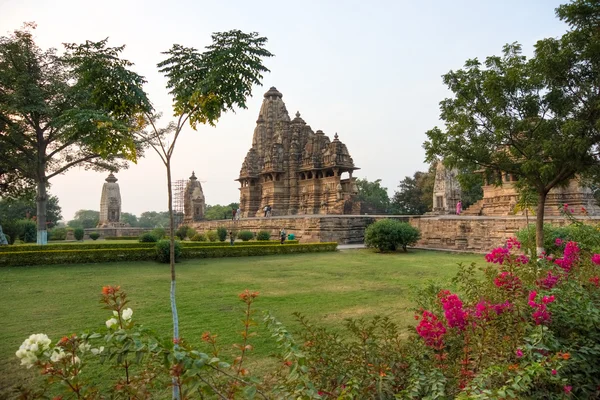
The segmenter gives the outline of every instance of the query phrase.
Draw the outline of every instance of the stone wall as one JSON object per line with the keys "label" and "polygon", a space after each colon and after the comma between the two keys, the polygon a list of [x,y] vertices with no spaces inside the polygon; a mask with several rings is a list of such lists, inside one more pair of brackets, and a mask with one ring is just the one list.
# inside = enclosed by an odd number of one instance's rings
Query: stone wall
{"label": "stone wall", "polygon": [[[301,243],[333,241],[343,244],[362,243],[364,239],[364,230],[371,223],[380,219],[391,218],[407,222],[420,229],[423,236],[417,246],[428,248],[482,252],[501,245],[518,231],[526,226],[526,218],[517,216],[509,217],[440,216],[405,216],[367,215],[358,216],[346,215],[312,216],[296,216],[261,218],[245,218],[239,221],[226,220],[198,222],[190,225],[200,232],[205,232],[223,226],[228,229],[253,231],[268,230],[276,237],[283,226],[288,233],[293,233]],[[567,225],[569,221],[560,217],[546,218],[546,222],[556,225]],[[600,223],[600,217],[593,217],[582,221],[592,223]],[[535,219],[530,218],[530,223],[534,223]]]}
{"label": "stone wall", "polygon": [[109,237],[135,237],[139,236],[144,233],[153,230],[150,228],[128,227],[115,227],[111,228],[94,228],[84,229],[84,239],[89,239],[89,234],[95,232],[100,233],[100,238]]}

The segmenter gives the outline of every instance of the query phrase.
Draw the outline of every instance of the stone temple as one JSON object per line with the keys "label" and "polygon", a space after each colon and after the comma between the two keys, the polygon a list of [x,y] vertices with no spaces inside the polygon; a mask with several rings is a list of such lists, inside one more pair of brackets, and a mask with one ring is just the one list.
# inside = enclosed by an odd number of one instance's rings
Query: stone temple
{"label": "stone temple", "polygon": [[117,180],[118,180],[111,172],[107,178],[106,178],[102,188],[99,221],[98,228],[119,227],[125,226],[126,225],[120,222],[121,212],[121,202],[120,189]]}
{"label": "stone temple", "polygon": [[458,170],[446,168],[441,161],[437,161],[436,166],[433,194],[433,209],[431,214],[443,215],[446,214],[456,214],[456,205],[461,199],[461,188],[459,183],[457,180]]}
{"label": "stone temple", "polygon": [[184,218],[183,223],[188,224],[192,222],[204,220],[205,210],[205,199],[200,181],[196,177],[193,171],[185,187],[184,194]]}
{"label": "stone temple", "polygon": [[314,132],[297,113],[292,121],[282,99],[283,95],[274,87],[271,87],[265,94],[254,131],[252,146],[248,152],[242,165],[239,178],[240,186],[240,207],[243,217],[262,216],[264,207],[268,205],[272,207],[272,215],[319,214],[356,214],[360,212],[360,203],[353,200],[357,190],[352,173],[357,169],[345,145],[341,142],[336,133],[333,141],[320,130]]}

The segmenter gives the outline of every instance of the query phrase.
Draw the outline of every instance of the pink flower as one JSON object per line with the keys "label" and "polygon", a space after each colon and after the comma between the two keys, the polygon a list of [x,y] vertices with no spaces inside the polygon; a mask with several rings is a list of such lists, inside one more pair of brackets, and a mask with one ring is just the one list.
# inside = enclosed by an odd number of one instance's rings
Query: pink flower
{"label": "pink flower", "polygon": [[446,330],[443,324],[434,314],[429,311],[425,310],[422,315],[420,322],[416,328],[417,332],[424,340],[426,345],[430,347],[439,348],[443,347],[443,337],[446,332]]}
{"label": "pink flower", "polygon": [[562,268],[567,272],[569,272],[575,262],[579,260],[579,254],[580,250],[576,242],[570,241],[566,245],[563,253],[563,257],[555,260],[554,263]]}
{"label": "pink flower", "polygon": [[512,237],[508,239],[506,243],[506,246],[509,250],[515,247],[519,249],[521,248],[521,244],[516,238]]}
{"label": "pink flower", "polygon": [[555,244],[557,247],[562,245],[563,242],[561,238],[556,238],[555,240]]}
{"label": "pink flower", "polygon": [[549,296],[544,296],[542,300],[544,304],[548,304],[554,302],[555,298],[555,296],[553,295]]}
{"label": "pink flower", "polygon": [[494,284],[498,287],[506,290],[511,291],[521,288],[521,282],[518,276],[511,274],[510,272],[504,271],[499,274],[494,280]]}
{"label": "pink flower", "polygon": [[509,250],[506,248],[499,247],[492,250],[490,254],[486,254],[485,258],[487,262],[501,264],[509,257]]}
{"label": "pink flower", "polygon": [[547,308],[547,304],[554,302],[555,298],[554,295],[550,296],[544,296],[541,303],[537,304],[535,300],[537,296],[536,291],[530,292],[528,305],[536,310],[532,313],[532,317],[537,325],[543,324],[551,321],[551,314]]}
{"label": "pink flower", "polygon": [[556,375],[557,373],[556,369],[552,369],[551,372],[552,375]]}
{"label": "pink flower", "polygon": [[600,265],[600,254],[594,254],[591,259],[594,264],[599,265]]}
{"label": "pink flower", "polygon": [[460,329],[464,329],[466,322],[466,314],[463,308],[463,303],[456,294],[452,294],[448,291],[442,291],[438,296],[442,304],[444,310],[444,314],[449,326],[451,327],[455,327]]}
{"label": "pink flower", "polygon": [[589,282],[596,286],[596,287],[600,287],[600,277],[598,276],[594,276],[589,279]]}
{"label": "pink flower", "polygon": [[570,394],[572,390],[572,386],[567,385],[563,387],[564,391],[566,394]]}
{"label": "pink flower", "polygon": [[519,358],[523,357],[523,353],[521,349],[517,349],[516,352],[515,351],[517,357]]}
{"label": "pink flower", "polygon": [[538,286],[539,286],[544,289],[552,289],[558,282],[561,276],[557,275],[553,275],[551,271],[548,271],[546,278],[538,280],[537,282]]}

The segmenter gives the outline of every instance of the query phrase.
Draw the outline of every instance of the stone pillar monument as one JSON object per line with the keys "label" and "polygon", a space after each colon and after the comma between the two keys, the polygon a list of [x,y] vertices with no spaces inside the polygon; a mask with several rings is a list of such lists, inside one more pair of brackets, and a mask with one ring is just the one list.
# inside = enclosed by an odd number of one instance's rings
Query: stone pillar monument
{"label": "stone pillar monument", "polygon": [[449,170],[443,165],[442,161],[437,161],[433,194],[433,207],[432,214],[456,214],[456,208],[457,204],[461,199],[461,188],[459,183],[456,178],[459,172],[455,169]]}
{"label": "stone pillar monument", "polygon": [[204,219],[205,207],[205,199],[200,181],[199,182],[194,172],[193,172],[186,185],[184,193],[184,224],[202,220]]}
{"label": "stone pillar monument", "polygon": [[121,198],[119,185],[116,183],[118,179],[110,172],[103,185],[101,198],[99,222],[98,224],[98,228],[117,227],[125,226],[120,222],[121,212]]}

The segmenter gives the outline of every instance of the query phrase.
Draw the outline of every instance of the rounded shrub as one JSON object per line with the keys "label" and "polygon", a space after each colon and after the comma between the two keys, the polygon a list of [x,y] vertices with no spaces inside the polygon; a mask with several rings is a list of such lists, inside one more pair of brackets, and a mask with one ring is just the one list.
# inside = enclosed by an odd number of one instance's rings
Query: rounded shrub
{"label": "rounded shrub", "polygon": [[420,231],[407,223],[389,219],[384,219],[376,222],[368,226],[365,232],[365,243],[368,248],[377,248],[380,252],[395,251],[400,248],[407,252],[407,247],[415,244],[420,238]]}
{"label": "rounded shrub", "polygon": [[199,233],[197,233],[191,237],[191,241],[198,242],[203,242],[207,240],[206,235]]}
{"label": "rounded shrub", "polygon": [[95,241],[96,240],[100,237],[100,234],[96,232],[93,232],[89,234],[89,236],[91,239]]}
{"label": "rounded shrub", "polygon": [[24,243],[35,243],[37,239],[37,228],[36,223],[32,220],[26,219],[22,219],[24,220],[19,220],[17,224],[20,238]]}
{"label": "rounded shrub", "polygon": [[253,239],[254,235],[251,231],[243,230],[238,233],[237,237],[243,241],[248,241],[252,239]]}
{"label": "rounded shrub", "polygon": [[48,231],[48,240],[65,240],[67,236],[67,229],[65,228],[54,228],[49,230]]}
{"label": "rounded shrub", "polygon": [[177,237],[181,240],[185,240],[188,236],[188,232],[190,228],[190,227],[186,225],[183,225],[178,228],[177,229],[175,233],[176,237]]}
{"label": "rounded shrub", "polygon": [[197,231],[194,228],[190,227],[189,227],[187,231],[187,237],[191,239],[195,234],[196,236]]}
{"label": "rounded shrub", "polygon": [[[170,263],[170,240],[159,240],[156,245],[156,249],[157,261],[164,263]],[[181,244],[179,241],[175,241],[175,248],[174,246],[175,254],[175,261],[177,262],[181,256],[182,252],[181,248]]]}
{"label": "rounded shrub", "polygon": [[155,235],[150,232],[147,232],[140,235],[139,240],[140,243],[149,243],[156,242],[159,240],[158,239]]}
{"label": "rounded shrub", "polygon": [[271,235],[270,231],[262,230],[257,233],[257,240],[260,241],[266,241],[270,240],[271,236]]}
{"label": "rounded shrub", "polygon": [[217,233],[219,240],[219,241],[223,242],[227,239],[227,235],[228,233],[226,228],[224,227],[218,227],[217,229]]}
{"label": "rounded shrub", "polygon": [[83,228],[75,228],[73,234],[74,232],[74,235],[75,239],[79,241],[83,240],[84,235],[84,231]]}
{"label": "rounded shrub", "polygon": [[206,235],[210,242],[214,242],[218,239],[218,235],[216,231],[212,230],[206,232]]}
{"label": "rounded shrub", "polygon": [[155,228],[150,232],[156,239],[156,241],[164,239],[166,234],[166,230],[164,228],[158,227],[159,228]]}

